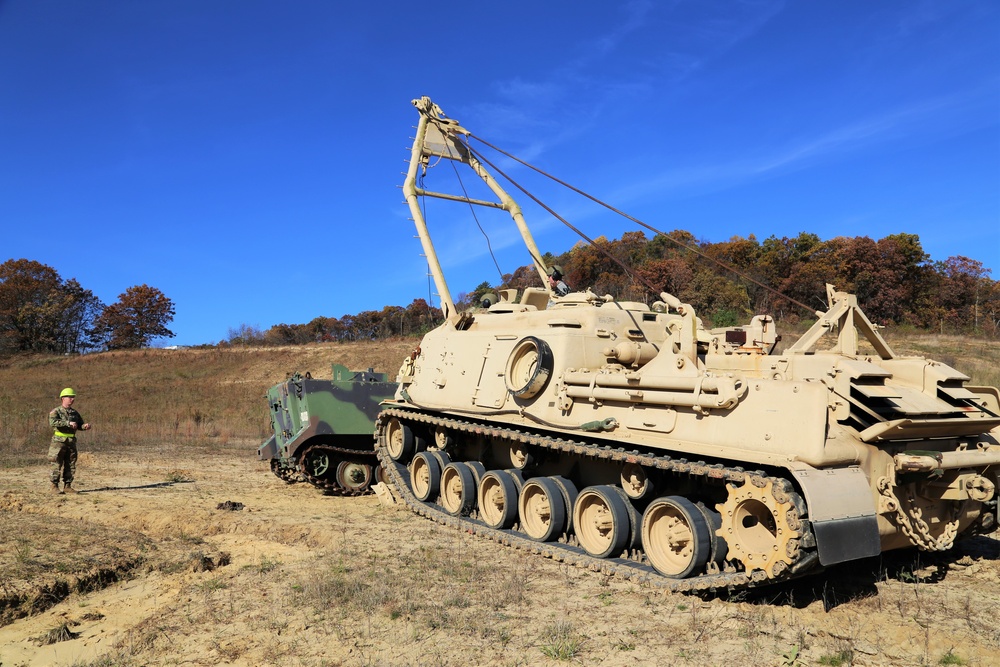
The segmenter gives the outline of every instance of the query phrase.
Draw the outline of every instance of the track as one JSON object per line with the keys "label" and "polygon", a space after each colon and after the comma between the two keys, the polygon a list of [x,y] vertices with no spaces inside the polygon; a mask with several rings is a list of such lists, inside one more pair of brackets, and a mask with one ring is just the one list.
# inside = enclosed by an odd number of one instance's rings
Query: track
{"label": "track", "polygon": [[738,485],[750,479],[757,488],[772,483],[784,493],[791,493],[791,487],[787,480],[770,477],[759,471],[749,473],[739,468],[649,454],[542,435],[519,429],[485,424],[404,409],[388,408],[381,413],[376,422],[377,455],[391,483],[407,506],[416,513],[448,526],[524,551],[536,554],[578,567],[658,587],[681,592],[747,588],[791,578],[811,568],[815,562],[814,551],[795,548],[795,559],[790,567],[777,577],[768,577],[763,570],[710,573],[683,579],[673,579],[662,576],[646,562],[640,551],[631,558],[595,558],[579,547],[566,543],[565,536],[558,542],[538,542],[514,530],[495,529],[474,518],[453,516],[435,504],[420,502],[413,493],[407,467],[391,458],[384,446],[382,435],[389,418],[431,426],[441,426],[456,432],[483,436],[495,440],[505,440],[613,462],[626,462],[676,473],[724,480]]}
{"label": "track", "polygon": [[[298,470],[307,482],[320,489],[327,495],[346,496],[358,496],[372,493],[371,486],[379,475],[374,451],[338,447],[324,443],[309,446],[297,456],[300,463]],[[338,466],[345,464],[357,464],[356,472],[360,473],[362,469],[366,470],[364,477],[347,487],[337,479]],[[328,461],[325,471],[319,475],[315,474],[305,462],[320,454],[325,455]]]}

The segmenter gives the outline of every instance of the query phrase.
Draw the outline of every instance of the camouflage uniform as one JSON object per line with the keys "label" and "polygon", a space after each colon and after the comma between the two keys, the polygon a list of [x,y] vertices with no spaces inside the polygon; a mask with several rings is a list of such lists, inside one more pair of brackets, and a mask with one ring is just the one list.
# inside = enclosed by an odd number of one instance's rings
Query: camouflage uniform
{"label": "camouflage uniform", "polygon": [[[53,485],[58,485],[61,476],[65,485],[69,486],[72,482],[75,475],[77,458],[76,432],[85,423],[82,417],[74,408],[61,406],[52,410],[49,414],[49,422],[54,431],[48,455],[51,466],[50,478]],[[70,425],[76,423],[76,428]]]}

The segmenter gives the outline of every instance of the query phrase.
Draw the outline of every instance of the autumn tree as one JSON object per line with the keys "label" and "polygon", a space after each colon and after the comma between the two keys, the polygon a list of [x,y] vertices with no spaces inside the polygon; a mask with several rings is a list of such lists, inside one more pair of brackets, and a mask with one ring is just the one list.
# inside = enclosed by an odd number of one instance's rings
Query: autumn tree
{"label": "autumn tree", "polygon": [[696,312],[710,317],[718,326],[728,326],[747,321],[751,315],[749,299],[744,286],[725,277],[718,272],[704,268],[695,272],[691,281],[677,296],[683,301],[693,306]]}
{"label": "autumn tree", "polygon": [[[720,327],[745,322],[751,314],[767,314],[794,323],[801,316],[809,317],[827,308],[827,283],[857,296],[860,307],[876,322],[887,325],[901,323],[1000,334],[1000,282],[988,278],[990,270],[977,261],[958,256],[932,264],[915,234],[899,233],[876,240],[866,237],[836,237],[824,241],[814,233],[802,232],[793,237],[770,237],[760,243],[753,234],[718,243],[697,240],[689,231],[677,230],[648,239],[642,232],[627,232],[618,241],[599,236],[592,245],[579,242],[562,254],[545,253],[540,260],[547,266],[560,265],[570,289],[611,295],[622,300],[653,303],[663,290],[692,305],[705,323]],[[441,321],[441,313],[420,298],[404,309],[396,306],[336,318],[318,318],[308,325],[277,325],[266,337],[284,342],[307,340],[353,340],[420,334]],[[478,304],[484,292],[506,289],[523,290],[544,285],[533,263],[503,275],[499,287],[483,281],[469,292],[460,292],[456,304],[461,311]]]}
{"label": "autumn tree", "polygon": [[[678,257],[673,259],[653,259],[637,269],[636,273],[643,281],[651,285],[660,291],[664,291],[676,296],[682,293],[694,277],[694,273],[689,263]],[[659,300],[659,292],[655,292],[651,297]]]}
{"label": "autumn tree", "polygon": [[0,352],[78,352],[91,346],[92,326],[104,305],[90,291],[85,289],[74,279],[64,282],[55,269],[36,261],[24,259],[12,259],[0,264]]}
{"label": "autumn tree", "polygon": [[100,335],[95,325],[106,305],[89,290],[85,289],[74,279],[69,279],[60,287],[64,298],[64,307],[61,314],[59,328],[60,345],[64,352],[77,353],[99,346]]}
{"label": "autumn tree", "polygon": [[0,348],[14,352],[49,349],[53,343],[51,336],[57,319],[53,312],[56,308],[54,301],[59,300],[59,288],[62,281],[54,268],[26,259],[11,259],[0,265]]}
{"label": "autumn tree", "polygon": [[412,301],[410,305],[406,307],[406,332],[414,334],[424,333],[440,323],[443,319],[443,313],[441,309],[430,305],[425,299],[417,298]]}
{"label": "autumn tree", "polygon": [[522,290],[528,287],[539,287],[543,286],[537,270],[534,265],[526,265],[518,268],[511,274],[504,274],[501,287],[505,289],[515,289]]}
{"label": "autumn tree", "polygon": [[257,326],[241,323],[237,328],[228,328],[228,334],[227,338],[224,342],[229,345],[236,346],[242,346],[261,345],[266,343],[264,332]]}
{"label": "autumn tree", "polygon": [[657,234],[648,244],[646,256],[651,259],[660,258],[666,259],[686,257],[689,253],[689,248],[698,247],[698,241],[689,231],[677,229],[666,234]]}
{"label": "autumn tree", "polygon": [[264,343],[270,345],[284,345],[303,344],[312,342],[312,338],[307,326],[303,324],[293,324],[291,325],[282,323],[271,327],[264,335]]}
{"label": "autumn tree", "polygon": [[483,281],[470,293],[464,292],[459,294],[458,300],[456,302],[456,307],[460,312],[472,307],[478,307],[481,303],[483,296],[488,293],[493,292],[494,288],[487,281]]}
{"label": "autumn tree", "polygon": [[611,245],[604,236],[595,239],[593,245],[583,245],[579,244],[572,249],[567,262],[562,265],[564,275],[567,283],[572,289],[581,291],[590,288],[599,293],[606,291],[608,278],[621,273],[621,269],[611,257]]}
{"label": "autumn tree", "polygon": [[939,277],[939,300],[941,311],[941,321],[961,328],[980,329],[984,297],[994,294],[992,287],[995,282],[989,279],[990,270],[977,260],[958,255],[950,257],[944,261],[936,264]]}
{"label": "autumn tree", "polygon": [[762,254],[762,248],[755,235],[751,234],[746,238],[735,236],[724,242],[708,245],[703,249],[707,256],[717,261],[725,268],[723,272],[727,277],[743,286],[750,301],[750,307],[753,312],[770,312],[773,295],[759,266]]}
{"label": "autumn tree", "polygon": [[173,302],[158,289],[144,284],[129,288],[119,296],[119,301],[106,307],[97,321],[97,327],[108,349],[123,349],[147,347],[154,338],[165,337],[169,338],[176,335],[165,326],[173,320],[175,312]]}

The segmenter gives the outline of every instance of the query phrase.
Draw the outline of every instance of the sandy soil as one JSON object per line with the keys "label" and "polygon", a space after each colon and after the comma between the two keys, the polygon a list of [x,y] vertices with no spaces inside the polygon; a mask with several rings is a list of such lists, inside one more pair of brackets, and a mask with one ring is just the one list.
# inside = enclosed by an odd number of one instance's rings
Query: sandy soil
{"label": "sandy soil", "polygon": [[[0,630],[0,663],[4,667],[54,665],[528,665],[543,664],[622,665],[869,665],[1000,664],[1000,633],[993,617],[1000,598],[1000,548],[990,536],[967,541],[945,557],[886,558],[834,570],[815,578],[758,593],[712,598],[668,593],[513,551],[437,525],[377,499],[328,497],[306,484],[286,485],[255,459],[254,444],[242,448],[188,452],[182,463],[169,449],[125,455],[81,454],[76,495],[49,495],[44,467],[0,469],[0,594],[6,596]],[[238,511],[218,508],[227,501],[244,505]]]}

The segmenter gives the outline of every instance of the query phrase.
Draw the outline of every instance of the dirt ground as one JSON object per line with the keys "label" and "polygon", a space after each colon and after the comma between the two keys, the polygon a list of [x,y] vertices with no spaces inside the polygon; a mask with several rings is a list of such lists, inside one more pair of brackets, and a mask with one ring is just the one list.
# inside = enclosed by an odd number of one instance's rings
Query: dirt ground
{"label": "dirt ground", "polygon": [[1000,665],[1000,631],[994,617],[1000,598],[1000,548],[991,536],[967,541],[945,556],[895,556],[834,569],[821,576],[761,592],[709,597],[669,593],[525,554],[438,525],[372,497],[330,497],[305,484],[286,485],[256,460],[254,444],[188,453],[180,460],[170,448],[123,455],[81,453],[76,495],[49,495],[44,466],[0,470],[0,660],[2,667],[154,665],[653,665]]}

